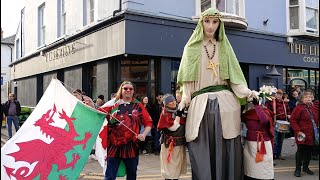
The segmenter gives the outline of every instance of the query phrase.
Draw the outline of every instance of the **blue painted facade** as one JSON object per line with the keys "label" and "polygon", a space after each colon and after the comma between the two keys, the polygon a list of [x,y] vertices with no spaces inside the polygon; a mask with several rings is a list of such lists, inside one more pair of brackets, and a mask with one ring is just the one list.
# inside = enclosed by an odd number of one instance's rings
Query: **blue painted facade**
{"label": "blue painted facade", "polygon": [[[313,57],[307,55],[291,53],[289,44],[287,42],[287,37],[283,35],[277,35],[269,33],[265,33],[249,30],[226,29],[227,36],[235,52],[239,61],[247,66],[245,74],[250,88],[257,90],[263,84],[275,85],[279,88],[283,88],[283,76],[275,77],[267,77],[266,74],[271,70],[271,65],[276,65],[279,73],[282,74],[282,67],[285,66],[295,68],[310,68],[315,69],[319,67],[319,59],[315,62],[308,62],[304,61],[304,57]],[[184,46],[188,40],[192,32],[196,25],[196,23],[192,21],[176,21],[169,19],[155,17],[130,14],[125,14],[126,32],[125,36],[126,43],[125,52],[129,54],[167,57],[166,61],[169,59],[181,58]],[[307,40],[309,41],[300,41],[307,46],[318,46],[316,41]],[[163,80],[162,76],[162,87],[170,87],[170,80]],[[267,65],[270,69],[266,69]],[[314,58],[319,58],[315,56]]]}
{"label": "blue painted facade", "polygon": [[133,0],[125,1],[123,0],[123,6],[129,10],[130,10],[142,12],[149,14],[154,15],[165,17],[169,17],[179,19],[187,19],[191,20],[191,17],[195,15],[195,0],[160,0],[162,1],[156,0]]}
{"label": "blue painted facade", "polygon": [[[265,1],[249,0],[245,0],[245,17],[248,23],[248,30],[252,29],[257,30],[264,32],[274,33],[279,34],[285,35],[287,33],[286,22],[286,0],[269,0]],[[265,21],[268,20],[266,25],[263,24],[263,21]]]}

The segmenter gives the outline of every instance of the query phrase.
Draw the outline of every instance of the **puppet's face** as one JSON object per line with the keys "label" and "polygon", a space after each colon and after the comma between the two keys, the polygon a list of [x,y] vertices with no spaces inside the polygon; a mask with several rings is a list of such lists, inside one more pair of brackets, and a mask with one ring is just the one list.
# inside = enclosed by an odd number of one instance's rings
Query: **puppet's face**
{"label": "puppet's face", "polygon": [[204,17],[203,22],[203,29],[205,36],[209,38],[213,38],[216,31],[220,23],[220,20],[218,18],[212,17]]}

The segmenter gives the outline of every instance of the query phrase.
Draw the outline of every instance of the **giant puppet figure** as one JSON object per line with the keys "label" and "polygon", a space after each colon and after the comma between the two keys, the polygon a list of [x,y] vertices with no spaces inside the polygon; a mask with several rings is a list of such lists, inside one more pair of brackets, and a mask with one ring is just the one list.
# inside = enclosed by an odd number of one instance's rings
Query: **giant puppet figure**
{"label": "giant puppet figure", "polygon": [[186,141],[189,142],[189,149],[193,180],[213,179],[216,180],[222,179],[235,180],[241,179],[243,175],[242,170],[242,151],[240,134],[241,124],[240,114],[242,105],[246,103],[247,98],[252,99],[257,93],[248,89],[246,81],[237,59],[229,42],[225,33],[224,25],[219,10],[210,8],[202,13],[196,28],[185,46],[178,74],[178,82],[182,91],[182,100],[179,104],[179,110],[188,107],[188,113],[186,123]]}

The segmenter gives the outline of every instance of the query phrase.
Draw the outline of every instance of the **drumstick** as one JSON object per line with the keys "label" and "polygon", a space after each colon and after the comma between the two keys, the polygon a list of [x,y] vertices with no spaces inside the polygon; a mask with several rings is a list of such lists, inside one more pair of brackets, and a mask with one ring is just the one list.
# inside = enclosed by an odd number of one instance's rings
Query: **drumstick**
{"label": "drumstick", "polygon": [[279,114],[274,115],[277,116],[284,114],[285,113],[281,113]]}

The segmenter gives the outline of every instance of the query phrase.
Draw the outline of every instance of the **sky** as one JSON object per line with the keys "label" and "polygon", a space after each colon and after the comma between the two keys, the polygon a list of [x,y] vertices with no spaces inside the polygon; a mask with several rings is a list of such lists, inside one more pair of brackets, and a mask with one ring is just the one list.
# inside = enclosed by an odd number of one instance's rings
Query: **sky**
{"label": "sky", "polygon": [[25,0],[1,0],[1,27],[3,31],[3,36],[4,38],[12,35],[15,35],[16,31],[17,31],[18,25],[20,21],[21,10],[22,10],[24,6]]}

